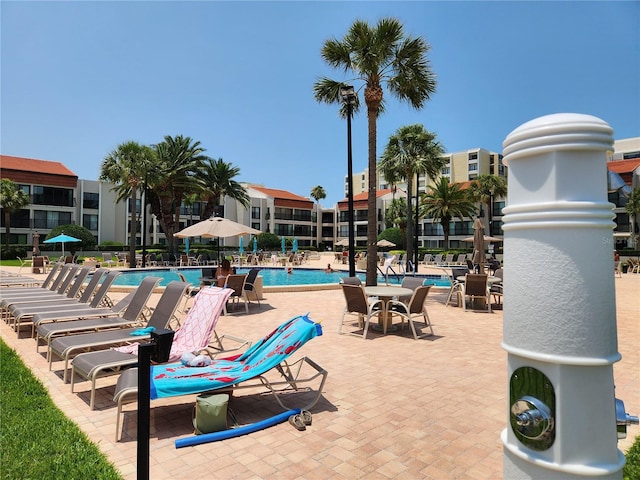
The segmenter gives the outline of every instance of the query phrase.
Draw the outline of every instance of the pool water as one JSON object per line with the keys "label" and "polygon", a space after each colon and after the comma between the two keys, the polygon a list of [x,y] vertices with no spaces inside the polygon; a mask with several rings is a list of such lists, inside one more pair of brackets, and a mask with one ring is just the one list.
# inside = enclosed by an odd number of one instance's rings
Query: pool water
{"label": "pool water", "polygon": [[[259,274],[263,279],[263,286],[281,286],[327,284],[338,284],[342,278],[349,275],[345,271],[327,273],[319,269],[294,268],[290,275],[284,268],[272,268],[266,267],[261,269]],[[201,268],[169,268],[167,269],[154,269],[125,271],[115,279],[114,285],[125,286],[138,286],[146,276],[155,276],[161,278],[160,286],[165,286],[172,281],[179,281],[180,279],[176,272],[183,274],[188,282],[196,285],[200,284]],[[449,279],[438,276],[418,275],[426,280],[425,284],[433,284],[437,286],[450,287]],[[393,277],[389,276],[389,284],[400,284],[402,277]],[[249,272],[249,268],[239,268],[236,273],[244,274]],[[365,273],[358,274],[364,283]],[[379,276],[378,283],[384,283],[384,278]]]}

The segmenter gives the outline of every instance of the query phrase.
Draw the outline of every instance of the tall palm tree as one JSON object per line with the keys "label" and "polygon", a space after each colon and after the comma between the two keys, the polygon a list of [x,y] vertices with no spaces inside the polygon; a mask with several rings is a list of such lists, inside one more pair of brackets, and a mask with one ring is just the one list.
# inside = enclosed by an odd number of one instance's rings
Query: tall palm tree
{"label": "tall palm tree", "polygon": [[5,245],[7,249],[9,248],[10,226],[10,221],[11,213],[18,211],[30,204],[30,198],[28,194],[19,188],[17,184],[11,180],[3,177],[0,181],[0,203],[4,211],[5,233]]}
{"label": "tall palm tree", "polygon": [[444,149],[440,143],[436,141],[436,135],[424,129],[423,125],[418,124],[401,127],[391,136],[379,163],[379,168],[384,174],[386,178],[396,178],[405,180],[407,184],[406,219],[406,231],[407,261],[413,259],[414,253],[414,233],[412,200],[413,196],[413,184],[415,176],[419,174],[425,174],[431,178],[437,177],[446,162],[442,157]]}
{"label": "tall palm tree", "polygon": [[459,218],[461,222],[464,221],[464,217],[471,217],[475,212],[475,204],[469,198],[465,191],[461,189],[461,185],[457,183],[450,183],[446,177],[441,177],[439,181],[434,185],[430,185],[428,191],[421,196],[420,203],[420,211],[419,215],[422,217],[431,217],[433,222],[439,221],[444,231],[444,247],[448,247],[450,228],[450,223],[453,218]]}
{"label": "tall palm tree", "polygon": [[[430,46],[420,37],[405,36],[402,24],[395,18],[383,18],[373,27],[364,21],[358,20],[354,22],[345,36],[340,40],[333,38],[326,41],[321,50],[321,55],[327,64],[346,73],[350,72],[355,76],[349,81],[335,81],[323,76],[314,85],[314,96],[317,101],[330,104],[341,103],[340,88],[353,80],[362,82],[364,86],[364,100],[367,108],[368,128],[368,220],[366,285],[376,285],[377,235],[376,195],[377,185],[376,162],[377,118],[384,110],[383,84],[393,96],[419,110],[435,91],[436,81],[426,56]],[[340,114],[346,117],[347,109],[343,103]],[[352,108],[357,112],[359,108],[358,101]]]}
{"label": "tall palm tree", "polygon": [[635,187],[628,196],[627,202],[624,208],[625,212],[629,214],[630,222],[630,228],[632,244],[632,247],[635,248],[637,243],[637,235],[635,232],[635,223],[637,223],[638,217],[640,213],[640,187]]}
{"label": "tall palm tree", "polygon": [[[129,243],[130,267],[135,269],[136,265],[135,251],[136,247],[137,223],[136,206],[138,191],[142,192],[145,187],[145,181],[154,163],[154,153],[151,148],[133,141],[128,141],[119,145],[105,157],[101,165],[100,180],[111,182],[115,185],[112,190],[116,192],[116,202],[130,200],[130,238]],[[144,206],[140,209],[144,211]]]}
{"label": "tall palm tree", "polygon": [[398,227],[406,238],[407,216],[407,204],[405,198],[400,197],[392,200],[385,213],[385,228]]}
{"label": "tall palm tree", "polygon": [[492,201],[497,197],[503,197],[507,195],[507,184],[504,178],[496,175],[486,174],[482,174],[472,181],[467,192],[471,199],[486,206],[489,236],[493,234],[491,229],[492,223]]}
{"label": "tall palm tree", "polygon": [[202,214],[203,219],[210,218],[214,213],[216,206],[220,205],[221,200],[226,196],[236,200],[243,206],[248,209],[250,206],[250,198],[245,188],[233,178],[240,174],[240,169],[225,161],[221,158],[215,159],[207,157],[201,167],[199,174],[204,184],[202,194],[202,198],[207,202]]}
{"label": "tall palm tree", "polygon": [[326,193],[323,187],[318,185],[311,189],[310,196],[316,201],[317,205],[317,227],[316,244],[319,248],[320,243],[321,231],[321,225],[322,215],[320,209],[319,200],[326,198]]}
{"label": "tall palm tree", "polygon": [[151,209],[153,213],[158,219],[167,239],[170,252],[175,254],[177,250],[176,241],[174,235],[179,229],[180,209],[184,196],[202,189],[203,181],[197,174],[206,158],[203,154],[204,148],[200,147],[200,142],[179,135],[174,137],[165,136],[164,141],[154,146],[157,159],[157,163],[153,173],[149,180],[149,194]]}

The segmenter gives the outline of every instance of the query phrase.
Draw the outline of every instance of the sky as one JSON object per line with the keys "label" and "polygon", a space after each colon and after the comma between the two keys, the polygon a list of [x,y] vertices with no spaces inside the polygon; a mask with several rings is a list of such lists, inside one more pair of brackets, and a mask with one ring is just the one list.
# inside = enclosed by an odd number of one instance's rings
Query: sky
{"label": "sky", "polygon": [[[121,143],[132,140],[152,146],[168,136],[184,135],[200,142],[207,156],[222,159],[241,169],[237,181],[255,183],[309,197],[312,187],[322,185],[328,197],[320,202],[326,208],[344,198],[344,178],[347,168],[347,128],[335,105],[318,104],[313,97],[313,84],[322,76],[354,85],[363,103],[363,82],[330,67],[320,57],[321,46],[330,38],[341,39],[356,19],[375,25],[380,18],[393,16],[403,24],[406,35],[422,37],[431,46],[427,56],[438,83],[436,92],[421,110],[415,110],[385,92],[386,112],[378,119],[377,152],[379,158],[391,135],[401,126],[419,123],[435,134],[448,153],[480,147],[502,153],[502,142],[517,126],[543,115],[565,112],[592,114],[610,124],[616,139],[640,136],[640,2],[374,1],[257,1],[108,1],[1,1],[0,6],[1,75],[0,106],[0,150],[1,154],[61,162],[82,179],[97,180],[103,159]],[[367,169],[367,115],[363,108],[353,119],[353,172]]]}

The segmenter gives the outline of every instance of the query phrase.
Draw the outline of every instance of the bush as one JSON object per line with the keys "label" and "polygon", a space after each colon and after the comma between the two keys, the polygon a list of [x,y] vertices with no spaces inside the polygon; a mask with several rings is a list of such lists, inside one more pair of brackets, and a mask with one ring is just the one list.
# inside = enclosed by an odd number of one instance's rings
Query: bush
{"label": "bush", "polygon": [[635,480],[640,479],[640,435],[636,437],[636,438],[634,443],[626,454],[626,463],[623,472],[624,480]]}
{"label": "bush", "polygon": [[27,250],[32,250],[26,246],[14,245],[10,245],[7,249],[4,245],[0,250],[0,258],[5,259],[17,259],[18,256],[24,259],[27,255]]}

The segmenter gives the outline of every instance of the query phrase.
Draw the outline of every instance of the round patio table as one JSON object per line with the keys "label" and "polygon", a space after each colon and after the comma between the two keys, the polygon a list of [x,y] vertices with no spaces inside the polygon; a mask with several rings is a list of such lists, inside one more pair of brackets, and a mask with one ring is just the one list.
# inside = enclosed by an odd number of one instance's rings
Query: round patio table
{"label": "round patio table", "polygon": [[395,297],[411,296],[413,294],[413,290],[408,288],[396,286],[365,286],[365,293],[370,297],[378,297],[382,302],[383,307],[381,319],[379,316],[379,324],[376,329],[374,324],[373,328],[377,330],[381,330],[384,332],[395,331],[398,329],[392,323],[392,315],[389,314],[388,305],[389,301]]}

